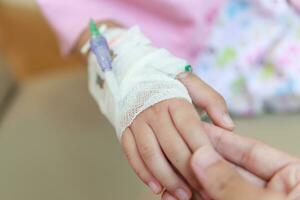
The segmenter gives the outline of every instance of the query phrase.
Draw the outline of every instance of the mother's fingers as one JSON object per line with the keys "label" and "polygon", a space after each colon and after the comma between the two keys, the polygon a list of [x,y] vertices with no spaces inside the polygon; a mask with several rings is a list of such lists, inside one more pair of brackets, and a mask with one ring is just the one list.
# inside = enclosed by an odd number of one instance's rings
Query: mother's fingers
{"label": "mother's fingers", "polygon": [[300,181],[299,184],[294,187],[294,188],[290,193],[288,197],[288,200],[299,200],[300,198]]}
{"label": "mother's fingers", "polygon": [[281,200],[286,199],[281,194],[271,193],[265,190],[259,188],[251,184],[239,175],[239,173],[221,158],[213,148],[209,146],[205,146],[200,148],[194,155],[192,159],[192,167],[198,179],[206,191],[212,199],[219,200],[277,200]]}
{"label": "mother's fingers", "polygon": [[297,196],[298,194],[298,198],[291,198],[294,199],[299,199],[300,197],[300,161],[298,162],[292,163],[279,170],[272,178],[269,182],[268,184],[268,188],[277,191],[285,193],[290,193],[291,196]]}
{"label": "mother's fingers", "polygon": [[[211,144],[207,135],[204,131],[203,124],[200,120],[192,105],[184,101],[180,101],[182,102],[173,103],[170,107],[169,111],[176,127],[190,148],[192,152],[194,152],[201,147],[207,145]],[[252,183],[260,187],[264,187],[266,183],[265,181],[249,172],[237,166],[236,168],[240,174]],[[198,191],[202,194],[204,192]]]}
{"label": "mother's fingers", "polygon": [[236,164],[246,169],[252,173],[266,180],[270,179],[274,174],[283,167],[292,162],[296,161],[297,159],[283,152],[277,150],[269,146],[255,140],[245,138],[238,135],[232,134],[228,134],[228,132],[224,130],[206,123],[205,122],[204,127],[217,151],[224,157],[231,162]]}
{"label": "mother's fingers", "polygon": [[225,162],[227,163],[233,168],[246,180],[250,183],[260,188],[265,188],[266,184],[267,184],[266,180],[264,180],[241,167],[238,166],[227,161]]}
{"label": "mother's fingers", "polygon": [[179,75],[178,78],[185,86],[188,90],[190,95],[191,96],[193,101],[197,106],[206,111],[216,125],[229,130],[233,130],[235,126],[228,112],[227,106],[223,97],[198,77],[195,75],[191,73],[186,73]]}

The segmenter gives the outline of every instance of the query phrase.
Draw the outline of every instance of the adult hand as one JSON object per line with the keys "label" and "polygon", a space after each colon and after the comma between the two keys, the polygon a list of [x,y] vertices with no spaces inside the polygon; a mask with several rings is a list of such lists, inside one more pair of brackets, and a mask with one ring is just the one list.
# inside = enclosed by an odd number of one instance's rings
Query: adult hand
{"label": "adult hand", "polygon": [[[206,124],[205,128],[216,150],[209,146],[201,147],[193,156],[191,164],[196,176],[206,192],[211,199],[220,200],[284,200],[282,199],[296,200],[300,199],[300,160],[255,140],[244,138],[240,136],[228,133],[224,130],[216,128]],[[265,184],[260,187],[249,182],[238,173],[236,169],[226,162],[225,159],[230,162],[247,170],[264,180]]]}

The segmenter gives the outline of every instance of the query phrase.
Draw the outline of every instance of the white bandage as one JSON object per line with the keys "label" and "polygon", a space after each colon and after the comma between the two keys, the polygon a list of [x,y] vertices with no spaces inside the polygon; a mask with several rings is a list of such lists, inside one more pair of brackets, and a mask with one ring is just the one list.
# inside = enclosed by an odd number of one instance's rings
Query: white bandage
{"label": "white bandage", "polygon": [[[157,103],[172,98],[180,98],[185,99],[191,102],[190,97],[186,89],[176,77],[179,73],[184,72],[187,62],[172,55],[164,49],[154,48],[149,39],[146,38],[136,26],[128,30],[116,29],[109,29],[104,31],[104,35],[110,44],[111,49],[115,55],[112,63],[114,75],[118,86],[117,91],[111,91],[104,80],[103,87],[99,86],[99,78],[105,80],[105,76],[98,65],[95,57],[91,52],[89,56],[89,88],[92,95],[95,99],[104,115],[108,118],[115,128],[120,140],[123,132],[133,121],[138,114]],[[89,49],[88,45],[83,48]]]}

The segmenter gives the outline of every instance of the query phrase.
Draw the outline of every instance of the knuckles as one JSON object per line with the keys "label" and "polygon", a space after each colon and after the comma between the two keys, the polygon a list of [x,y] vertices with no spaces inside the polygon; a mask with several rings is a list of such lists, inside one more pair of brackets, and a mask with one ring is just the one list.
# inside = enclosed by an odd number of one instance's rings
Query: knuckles
{"label": "knuckles", "polygon": [[191,107],[188,107],[190,103],[185,100],[181,99],[179,99],[173,98],[175,99],[170,99],[163,101],[160,102],[148,108],[139,114],[133,122],[131,126],[134,126],[135,123],[145,122],[146,121],[152,124],[157,123],[159,123],[160,119],[162,119],[166,117],[166,113],[168,113],[170,109],[176,111],[177,108],[184,108],[188,109]]}

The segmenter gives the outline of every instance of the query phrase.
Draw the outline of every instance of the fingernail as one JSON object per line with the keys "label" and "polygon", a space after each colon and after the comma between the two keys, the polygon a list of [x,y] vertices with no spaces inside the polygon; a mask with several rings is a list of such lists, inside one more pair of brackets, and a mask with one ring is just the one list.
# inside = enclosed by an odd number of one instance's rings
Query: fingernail
{"label": "fingernail", "polygon": [[230,127],[234,128],[235,126],[235,125],[232,119],[231,118],[228,113],[224,113],[222,119],[225,124]]}
{"label": "fingernail", "polygon": [[191,72],[182,72],[184,73],[179,73],[181,74],[177,75],[177,79],[184,79],[189,76]]}
{"label": "fingernail", "polygon": [[[214,164],[220,160],[221,160],[221,158],[213,148],[209,146],[206,146],[201,148],[194,154],[192,162],[193,166],[197,168],[196,170],[199,169],[203,172],[205,170],[210,166]],[[197,171],[196,172],[197,174]]]}
{"label": "fingernail", "polygon": [[190,197],[189,193],[185,191],[186,190],[179,188],[181,189],[177,189],[175,193],[178,199],[179,198],[181,200],[189,200],[190,198]]}
{"label": "fingernail", "polygon": [[161,191],[161,187],[157,184],[154,182],[149,182],[148,185],[152,192],[156,194],[159,194]]}
{"label": "fingernail", "polygon": [[165,199],[166,200],[177,200],[177,199],[169,194],[166,194]]}

